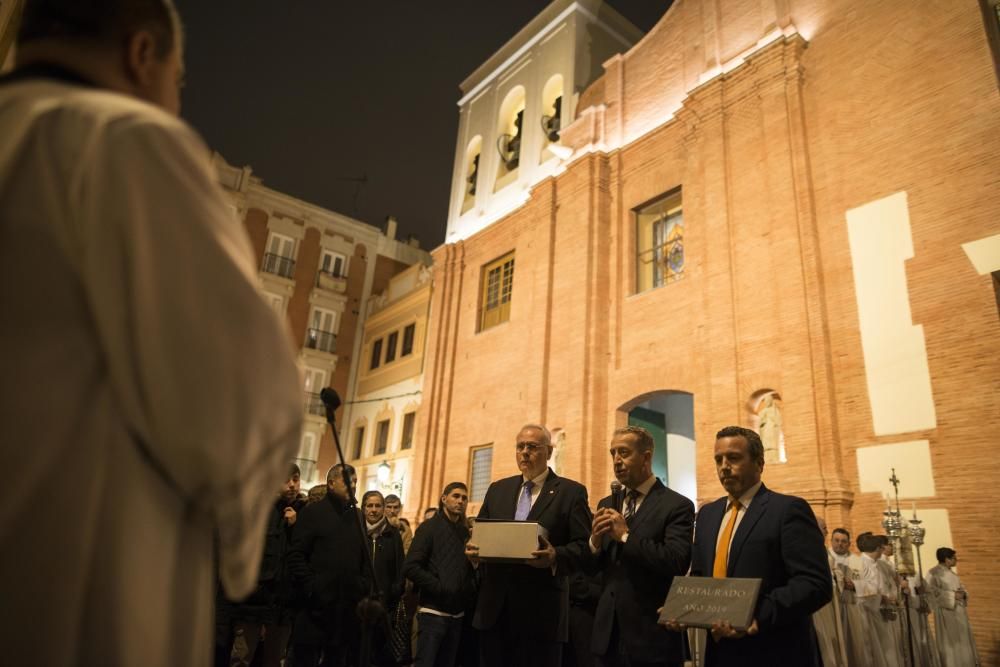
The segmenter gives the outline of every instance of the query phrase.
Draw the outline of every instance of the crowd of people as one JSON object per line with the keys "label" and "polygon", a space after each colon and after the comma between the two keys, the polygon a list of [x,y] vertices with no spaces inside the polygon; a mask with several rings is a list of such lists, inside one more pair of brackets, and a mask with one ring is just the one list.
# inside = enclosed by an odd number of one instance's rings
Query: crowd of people
{"label": "crowd of people", "polygon": [[[937,564],[923,578],[919,573],[899,573],[895,562],[894,543],[888,536],[866,532],[858,535],[855,542],[857,554],[851,552],[851,536],[846,528],[836,528],[831,535],[829,561],[834,578],[834,594],[830,604],[814,614],[814,622],[819,640],[824,665],[835,667],[973,667],[980,664],[967,615],[968,594],[953,569],[957,562],[957,553],[947,546],[936,549]],[[828,534],[825,521],[818,519],[823,535]]]}
{"label": "crowd of people", "polygon": [[[957,667],[977,664],[965,607],[968,597],[953,570],[956,552],[943,547],[926,579],[896,575],[890,539],[867,532],[857,536],[858,554],[851,554],[848,530],[836,528],[825,550],[826,526],[802,499],[773,492],[762,484],[763,446],[755,431],[731,426],[718,432],[714,458],[725,496],[695,512],[692,502],[668,488],[651,473],[653,438],[641,427],[616,429],[608,451],[623,496],[602,498],[592,513],[584,486],[555,474],[547,464],[552,451],[549,433],[543,426],[530,424],[519,430],[514,447],[520,474],[490,484],[477,518],[537,522],[548,531],[528,560],[512,563],[481,558],[471,530],[476,520],[466,515],[469,488],[461,481],[445,485],[436,508],[427,508],[414,534],[396,496],[368,490],[355,508],[356,472],[347,464],[332,467],[325,484],[301,495],[298,470],[294,465],[271,510],[258,587],[247,599],[233,604],[220,592],[217,610],[217,666],[415,665],[422,666],[675,666],[693,659],[697,665],[823,665],[827,667]],[[762,585],[750,628],[737,629],[721,621],[702,635],[674,620],[659,621],[658,614],[674,576],[755,577]],[[933,609],[936,633],[927,621]]]}

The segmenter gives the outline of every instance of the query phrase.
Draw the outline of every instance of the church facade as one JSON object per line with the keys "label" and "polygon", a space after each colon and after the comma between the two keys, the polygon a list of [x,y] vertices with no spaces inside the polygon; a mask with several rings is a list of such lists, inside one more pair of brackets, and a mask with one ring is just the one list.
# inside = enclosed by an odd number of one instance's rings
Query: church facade
{"label": "church facade", "polygon": [[971,3],[899,3],[862,0],[677,0],[648,35],[637,37],[601,2],[557,1],[464,83],[446,244],[436,249],[421,408],[417,421],[413,507],[435,505],[442,486],[455,479],[471,482],[472,513],[489,480],[515,474],[514,437],[521,424],[539,421],[555,432],[557,472],[585,483],[595,506],[613,478],[607,448],[614,427],[642,423],[657,436],[654,470],[664,481],[700,503],[721,496],[712,454],[716,430],[731,423],[758,429],[768,446],[764,479],[769,488],[805,497],[831,527],[878,531],[894,477],[905,519],[916,511],[928,533],[922,553],[925,572],[938,546],[953,546],[962,556],[962,577],[973,595],[969,611],[986,661],[995,658],[1000,577],[994,565],[991,444],[1000,425],[1000,99],[993,46],[997,16]]}

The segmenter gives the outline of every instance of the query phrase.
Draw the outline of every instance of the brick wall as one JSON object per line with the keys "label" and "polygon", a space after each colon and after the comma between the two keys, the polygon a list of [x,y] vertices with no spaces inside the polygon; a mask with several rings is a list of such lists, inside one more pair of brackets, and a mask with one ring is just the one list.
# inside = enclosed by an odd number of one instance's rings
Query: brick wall
{"label": "brick wall", "polygon": [[[970,612],[985,664],[998,658],[1000,578],[993,564],[992,480],[1000,467],[990,453],[991,436],[1000,426],[1000,321],[989,276],[977,276],[960,245],[999,232],[1000,108],[990,56],[976,3],[810,2],[783,3],[678,1],[641,44],[609,65],[602,87],[607,107],[607,137],[632,141],[614,151],[579,156],[562,175],[539,184],[523,207],[469,239],[439,248],[434,255],[434,289],[417,454],[417,505],[431,505],[445,482],[468,477],[469,447],[494,442],[493,479],[515,474],[513,440],[520,424],[536,420],[566,431],[565,473],[588,484],[594,505],[611,479],[605,443],[632,405],[651,392],[682,391],[693,394],[699,499],[721,496],[711,456],[715,430],[727,424],[750,425],[746,402],[754,391],[767,387],[782,393],[788,463],[766,467],[764,480],[774,489],[804,496],[831,525],[880,532],[881,496],[860,492],[855,452],[859,447],[919,438],[930,440],[936,497],[920,501],[948,511],[963,578],[974,596]],[[874,436],[844,212],[899,191],[907,192],[915,256],[905,264],[913,322],[924,328],[938,427],[898,436]],[[635,295],[634,208],[680,185],[683,189],[686,263],[683,280]],[[512,249],[517,253],[510,321],[477,333],[480,267]],[[700,85],[698,75],[744,51],[777,26],[787,32],[731,71]],[[683,97],[683,104],[671,118],[665,113]]]}

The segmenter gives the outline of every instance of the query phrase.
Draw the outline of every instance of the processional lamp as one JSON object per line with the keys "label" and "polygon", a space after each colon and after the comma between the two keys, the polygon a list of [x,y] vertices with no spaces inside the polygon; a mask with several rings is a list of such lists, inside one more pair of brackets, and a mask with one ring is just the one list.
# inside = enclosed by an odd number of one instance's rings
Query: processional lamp
{"label": "processional lamp", "polygon": [[[899,504],[899,487],[900,481],[892,467],[892,475],[888,481],[894,486],[896,507],[894,511],[887,497],[887,507],[883,514],[882,524],[888,536],[892,539],[895,557],[895,568],[897,575],[914,575],[911,544],[911,533],[901,515]],[[909,612],[909,593],[903,592],[903,612],[905,619],[908,651],[907,655],[909,667],[914,667],[914,639]]]}

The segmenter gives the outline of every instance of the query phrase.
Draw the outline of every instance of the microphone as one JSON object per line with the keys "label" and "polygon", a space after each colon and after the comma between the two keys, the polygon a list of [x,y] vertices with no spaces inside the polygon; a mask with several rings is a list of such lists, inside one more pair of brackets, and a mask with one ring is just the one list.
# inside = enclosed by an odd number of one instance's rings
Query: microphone
{"label": "microphone", "polygon": [[333,388],[326,387],[321,390],[320,394],[320,398],[324,405],[330,410],[334,410],[340,406],[342,402],[337,392]]}
{"label": "microphone", "polygon": [[321,390],[320,395],[320,399],[324,405],[326,412],[326,420],[332,425],[335,419],[334,412],[342,403],[338,393],[332,388],[326,387]]}
{"label": "microphone", "polygon": [[624,501],[624,488],[622,484],[616,480],[611,482],[610,489],[611,487],[611,500],[613,509],[619,513],[622,512]]}

